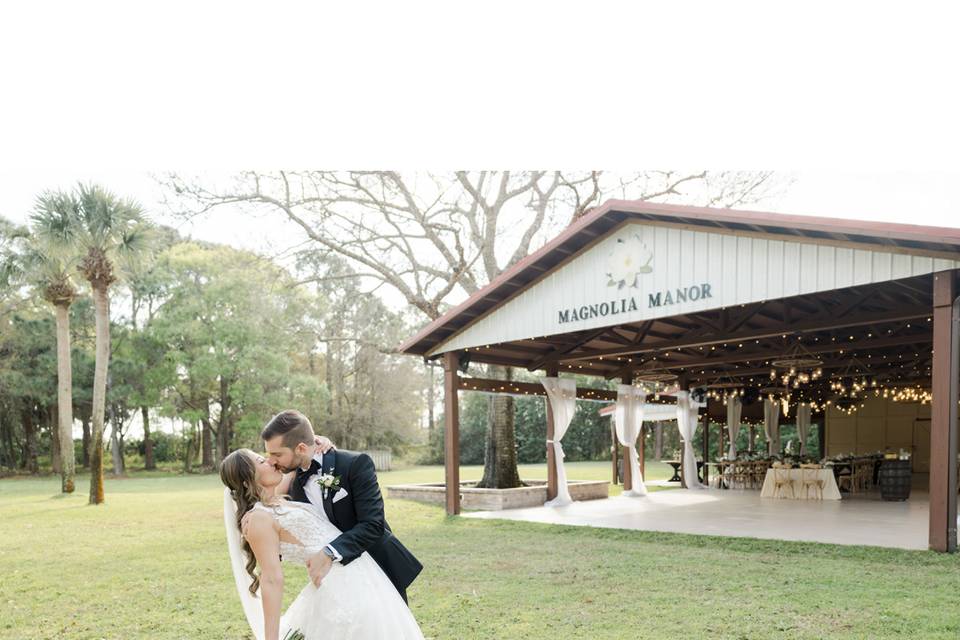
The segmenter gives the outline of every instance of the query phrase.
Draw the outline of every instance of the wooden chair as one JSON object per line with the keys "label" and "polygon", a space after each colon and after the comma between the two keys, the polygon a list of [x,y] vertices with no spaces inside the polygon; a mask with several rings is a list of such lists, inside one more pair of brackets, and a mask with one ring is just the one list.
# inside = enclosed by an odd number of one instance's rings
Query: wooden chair
{"label": "wooden chair", "polygon": [[789,469],[780,467],[774,467],[774,497],[781,498],[783,497],[783,488],[786,487],[790,489],[791,498],[796,498],[790,476]]}
{"label": "wooden chair", "polygon": [[734,463],[732,479],[735,487],[741,489],[747,488],[751,477],[751,467],[750,463],[743,461],[739,461]]}
{"label": "wooden chair", "polygon": [[837,475],[838,488],[842,491],[846,488],[849,493],[857,493],[855,478],[855,475],[852,468],[850,472],[842,472]]}
{"label": "wooden chair", "polygon": [[874,463],[872,459],[863,460],[861,471],[861,487],[864,492],[868,491],[873,487]]}
{"label": "wooden chair", "polygon": [[721,464],[718,482],[718,488],[724,488],[728,489],[732,488],[733,474],[735,463],[731,462],[725,462]]}
{"label": "wooden chair", "polygon": [[769,467],[767,463],[762,461],[755,461],[751,463],[751,488],[756,489],[762,488],[766,478],[766,474]]}
{"label": "wooden chair", "polygon": [[856,492],[860,493],[868,491],[870,481],[870,463],[865,460],[859,459],[854,462],[852,470],[852,482]]}
{"label": "wooden chair", "polygon": [[821,465],[809,464],[807,465],[801,465],[801,480],[805,498],[809,500],[809,493],[811,488],[813,488],[817,499],[823,500],[823,490],[825,483],[820,476]]}

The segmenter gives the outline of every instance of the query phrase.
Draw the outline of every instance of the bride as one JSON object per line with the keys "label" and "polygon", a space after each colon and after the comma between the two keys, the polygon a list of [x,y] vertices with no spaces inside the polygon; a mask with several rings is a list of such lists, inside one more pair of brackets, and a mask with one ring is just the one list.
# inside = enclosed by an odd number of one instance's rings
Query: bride
{"label": "bride", "polygon": [[[318,517],[309,506],[284,499],[292,474],[285,476],[263,457],[247,449],[240,449],[227,456],[219,469],[225,487],[225,522],[234,574],[244,611],[257,640],[281,640],[287,637],[301,637],[307,640],[391,640],[422,639],[423,635],[411,612],[390,580],[373,558],[366,552],[346,566],[336,562],[317,588],[310,581],[281,617],[284,580],[280,561],[304,564],[307,558],[321,550],[342,532],[334,525]],[[240,535],[241,520],[249,512],[246,538]]]}

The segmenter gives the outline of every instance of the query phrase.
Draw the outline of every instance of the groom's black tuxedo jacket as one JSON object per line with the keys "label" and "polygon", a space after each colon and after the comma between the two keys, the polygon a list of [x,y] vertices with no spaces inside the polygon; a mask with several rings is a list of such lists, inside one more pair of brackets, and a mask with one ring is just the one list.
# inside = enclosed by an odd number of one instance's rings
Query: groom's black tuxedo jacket
{"label": "groom's black tuxedo jacket", "polygon": [[[342,557],[341,564],[347,565],[367,550],[405,599],[405,591],[424,567],[392,533],[385,519],[383,502],[372,459],[365,454],[340,450],[331,450],[322,455],[322,474],[332,474],[340,478],[340,488],[346,490],[347,495],[334,503],[333,498],[340,489],[329,489],[322,501],[322,507],[330,521],[342,531],[341,535],[330,543]],[[318,463],[314,461],[309,471],[305,472],[299,469],[288,491],[292,500],[309,503],[303,485],[317,470]]]}

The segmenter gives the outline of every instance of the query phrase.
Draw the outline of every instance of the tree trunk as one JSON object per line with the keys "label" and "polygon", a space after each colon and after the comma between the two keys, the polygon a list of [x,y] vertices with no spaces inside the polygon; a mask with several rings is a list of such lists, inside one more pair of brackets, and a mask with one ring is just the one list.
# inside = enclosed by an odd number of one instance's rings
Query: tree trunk
{"label": "tree trunk", "polygon": [[76,463],[73,440],[73,411],[71,350],[68,305],[56,305],[56,309],[58,386],[58,420],[57,427],[59,438],[62,463],[61,476],[61,493],[73,493],[75,489],[75,481]]}
{"label": "tree trunk", "polygon": [[755,444],[755,427],[750,425],[749,430],[749,438],[748,445],[747,449],[749,453],[753,453]]}
{"label": "tree trunk", "polygon": [[107,374],[110,354],[109,319],[109,302],[107,290],[101,287],[95,287],[93,293],[95,308],[95,332],[96,336],[92,418],[92,437],[91,474],[89,504],[100,504],[104,502],[103,443]]}
{"label": "tree trunk", "polygon": [[231,406],[231,399],[229,393],[229,384],[222,375],[220,378],[220,394],[219,398],[220,408],[220,415],[218,427],[218,460],[222,461],[229,452],[232,441],[232,423],[230,414]]}
{"label": "tree trunk", "polygon": [[51,449],[51,469],[53,474],[57,475],[61,474],[62,466],[61,444],[58,423],[57,411],[55,407],[47,408],[43,413],[43,421],[46,426],[50,437]]}
{"label": "tree trunk", "polygon": [[184,460],[184,473],[191,473],[192,471],[193,458],[195,454],[194,445],[195,438],[194,433],[196,428],[192,422],[190,424],[190,431],[189,436],[185,430],[184,434],[186,442],[186,448]]}
{"label": "tree trunk", "polygon": [[[512,396],[501,394],[494,394],[489,397],[484,470],[483,478],[477,486],[483,488],[513,488],[521,486],[517,465],[516,446],[514,424],[514,400]],[[490,366],[492,377],[505,380],[512,380],[512,370],[508,367]]]}
{"label": "tree trunk", "polygon": [[124,470],[122,444],[120,433],[120,425],[123,419],[116,415],[114,410],[111,406],[111,433],[110,438],[112,463],[114,475],[119,476],[123,474]]}
{"label": "tree trunk", "polygon": [[82,463],[84,467],[89,467],[90,463],[90,450],[91,440],[90,417],[84,413],[81,419],[83,432],[82,441]]}
{"label": "tree trunk", "polygon": [[324,369],[325,382],[327,389],[327,405],[324,417],[325,425],[322,435],[332,438],[332,427],[335,423],[334,412],[334,393],[333,370],[334,364],[332,354],[332,345],[327,341],[325,354]]}
{"label": "tree trunk", "polygon": [[202,456],[201,465],[204,470],[212,470],[214,467],[212,429],[209,417],[201,418],[202,430]]}
{"label": "tree trunk", "polygon": [[156,470],[153,451],[153,445],[150,433],[149,410],[147,406],[142,406],[141,411],[144,435],[144,447],[145,451],[144,455],[145,467],[146,470]]}
{"label": "tree trunk", "polygon": [[39,468],[37,456],[37,442],[33,411],[33,406],[27,406],[22,411],[21,416],[25,437],[25,445],[22,465],[28,473],[35,474],[39,473]]}
{"label": "tree trunk", "polygon": [[664,429],[663,422],[657,422],[655,428],[654,454],[654,458],[659,461],[663,459]]}
{"label": "tree trunk", "polygon": [[0,441],[3,445],[3,454],[0,458],[0,465],[5,463],[12,469],[16,468],[16,449],[13,442],[13,433],[12,423],[9,418],[9,414],[0,413]]}
{"label": "tree trunk", "polygon": [[230,447],[232,438],[232,426],[229,417],[225,417],[221,416],[217,432],[218,437],[217,448],[217,456],[218,462],[222,462],[223,460],[230,451]]}

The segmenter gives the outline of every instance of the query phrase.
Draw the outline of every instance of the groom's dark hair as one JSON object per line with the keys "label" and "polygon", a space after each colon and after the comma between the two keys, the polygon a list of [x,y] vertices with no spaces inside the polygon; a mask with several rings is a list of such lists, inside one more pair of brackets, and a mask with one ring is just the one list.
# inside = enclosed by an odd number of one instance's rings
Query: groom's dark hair
{"label": "groom's dark hair", "polygon": [[307,417],[298,411],[294,410],[285,410],[274,416],[261,431],[261,438],[266,441],[282,435],[282,443],[284,447],[293,449],[300,443],[310,445],[314,444],[314,435],[311,423]]}

